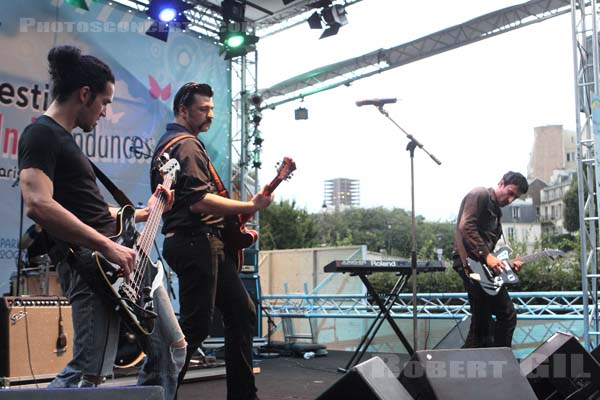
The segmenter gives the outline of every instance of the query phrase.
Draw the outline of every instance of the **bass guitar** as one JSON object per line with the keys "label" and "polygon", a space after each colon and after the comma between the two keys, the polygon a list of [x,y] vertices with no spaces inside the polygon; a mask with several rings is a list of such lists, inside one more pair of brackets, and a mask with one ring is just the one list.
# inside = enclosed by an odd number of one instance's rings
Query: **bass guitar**
{"label": "bass guitar", "polygon": [[[245,225],[253,216],[253,212],[248,214],[240,214],[227,217],[225,221],[225,226],[223,230],[223,238],[226,251],[232,254],[237,254],[238,267],[238,271],[241,271],[243,260],[243,249],[249,247],[255,243],[258,238],[258,232],[254,230],[246,228]],[[276,177],[266,186],[264,191],[265,195],[271,194],[278,187],[280,183],[290,178],[292,173],[296,168],[295,162],[290,157],[284,157],[282,161],[278,164]]]}
{"label": "bass guitar", "polygon": [[[504,266],[498,274],[486,265],[470,258],[467,258],[467,264],[472,272],[469,275],[470,278],[478,281],[482,289],[488,294],[494,296],[499,292],[503,285],[515,285],[519,283],[519,279],[513,269],[513,260],[509,260],[510,250],[507,246],[503,246],[493,254],[502,261]],[[523,264],[545,258],[555,259],[559,257],[564,257],[564,252],[556,249],[549,249],[532,255],[521,257],[520,260]]]}
{"label": "bass guitar", "polygon": [[[156,316],[152,309],[152,295],[154,291],[162,282],[164,272],[150,258],[153,242],[159,227],[166,200],[165,194],[161,191],[158,195],[155,205],[151,211],[142,232],[138,233],[135,226],[135,209],[129,205],[122,207],[117,214],[117,234],[110,239],[124,246],[135,249],[137,254],[135,270],[131,273],[129,283],[121,275],[121,268],[107,260],[100,252],[87,249],[71,250],[75,266],[83,277],[99,295],[116,309],[120,314],[123,320],[133,333],[146,336],[152,333]],[[166,154],[162,158],[162,165],[158,168],[164,180],[162,184],[168,191],[173,183],[180,168],[179,163],[174,159],[169,160]]]}

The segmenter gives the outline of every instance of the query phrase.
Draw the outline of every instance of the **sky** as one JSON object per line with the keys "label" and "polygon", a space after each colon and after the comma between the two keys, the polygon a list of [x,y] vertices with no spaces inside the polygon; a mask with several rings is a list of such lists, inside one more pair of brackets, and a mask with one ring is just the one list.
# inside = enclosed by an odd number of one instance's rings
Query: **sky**
{"label": "sky", "polygon": [[[451,221],[455,219],[461,200],[468,191],[477,186],[494,187],[506,171],[512,170],[527,174],[527,165],[532,148],[534,126],[563,125],[566,129],[575,130],[574,72],[570,14],[567,14],[453,50],[354,82],[351,86],[333,89],[265,111],[259,128],[264,139],[260,179],[263,184],[274,178],[276,161],[288,156],[296,160],[297,170],[291,180],[280,185],[276,193],[276,199],[294,200],[298,207],[313,212],[321,212],[324,180],[341,177],[360,180],[361,206],[411,209],[409,153],[405,149],[409,139],[373,106],[357,107],[354,102],[363,99],[396,97],[399,102],[385,106],[391,117],[406,131],[411,134],[443,163],[439,166],[418,148],[415,153],[415,211],[430,221]],[[319,40],[320,33],[304,24],[262,39],[258,44],[258,88],[264,88],[315,68],[361,55],[380,48],[390,48],[518,2],[469,0],[416,2],[392,0],[365,0],[347,8],[349,24],[342,27],[336,36]],[[294,121],[294,110],[300,106],[308,108],[309,120]]]}

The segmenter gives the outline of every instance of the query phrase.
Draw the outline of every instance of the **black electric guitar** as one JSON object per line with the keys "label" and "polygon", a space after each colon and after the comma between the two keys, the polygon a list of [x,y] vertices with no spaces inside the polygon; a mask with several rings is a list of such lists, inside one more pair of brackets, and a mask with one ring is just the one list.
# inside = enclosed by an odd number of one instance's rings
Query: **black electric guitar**
{"label": "black electric guitar", "polygon": [[[478,281],[483,290],[488,294],[494,296],[498,293],[503,285],[514,285],[519,283],[519,278],[513,270],[513,260],[509,260],[510,250],[508,247],[502,247],[493,254],[502,261],[505,267],[499,273],[495,273],[491,268],[481,263],[470,258],[467,258],[468,267],[472,271],[469,275],[470,278]],[[532,255],[521,257],[520,260],[523,264],[541,259],[547,257],[553,259],[566,255],[562,251],[554,249],[549,249]]]}
{"label": "black electric guitar", "polygon": [[[111,304],[120,314],[123,320],[135,334],[148,335],[152,333],[156,316],[152,309],[152,295],[154,291],[162,282],[164,271],[151,261],[150,256],[154,239],[158,229],[166,202],[165,194],[161,192],[140,235],[135,228],[135,209],[129,205],[122,207],[117,214],[117,234],[110,239],[124,246],[135,249],[137,254],[135,270],[130,274],[130,279],[127,283],[120,273],[120,267],[110,262],[99,252],[86,249],[76,250],[71,249],[76,266],[81,274],[97,293]],[[174,159],[168,160],[166,153],[163,157],[164,163],[158,168],[164,180],[162,184],[169,191],[180,168],[179,163]],[[148,281],[152,282],[151,286],[146,285]],[[149,273],[150,279],[145,275]]]}
{"label": "black electric guitar", "polygon": [[[258,238],[258,233],[254,230],[246,228],[245,225],[253,216],[253,212],[248,214],[240,214],[227,217],[225,227],[223,231],[225,249],[231,254],[237,254],[238,264],[238,271],[241,271],[243,260],[242,250],[254,244]],[[269,183],[264,191],[265,195],[271,194],[279,185],[282,182],[289,179],[292,173],[296,168],[295,162],[290,157],[284,157],[282,161],[278,164],[277,173],[274,179]]]}

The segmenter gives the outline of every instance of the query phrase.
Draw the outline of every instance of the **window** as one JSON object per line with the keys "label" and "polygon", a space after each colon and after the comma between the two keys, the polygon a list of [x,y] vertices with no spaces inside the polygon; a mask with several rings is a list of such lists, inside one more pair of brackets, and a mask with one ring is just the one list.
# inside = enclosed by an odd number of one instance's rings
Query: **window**
{"label": "window", "polygon": [[571,153],[567,152],[566,155],[567,162],[570,162],[571,160]]}
{"label": "window", "polygon": [[507,231],[508,235],[508,238],[509,242],[514,242],[515,240],[515,229],[512,227],[508,227]]}
{"label": "window", "polygon": [[513,220],[517,221],[521,218],[520,217],[519,207],[513,207],[512,210],[512,214]]}
{"label": "window", "polygon": [[556,217],[556,209],[554,205],[552,205],[551,208],[551,219],[555,219]]}

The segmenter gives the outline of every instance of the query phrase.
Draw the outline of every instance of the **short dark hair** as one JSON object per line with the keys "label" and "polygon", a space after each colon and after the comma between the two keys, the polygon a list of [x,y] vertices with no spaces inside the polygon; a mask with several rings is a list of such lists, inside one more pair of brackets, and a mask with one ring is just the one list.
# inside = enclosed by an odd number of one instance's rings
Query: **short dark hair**
{"label": "short dark hair", "polygon": [[181,105],[187,108],[193,104],[194,100],[194,95],[197,94],[213,98],[214,93],[210,85],[202,83],[192,82],[188,82],[181,87],[176,94],[173,101],[173,112],[175,116],[179,116],[179,109]]}
{"label": "short dark hair", "polygon": [[529,185],[526,178],[520,173],[511,171],[507,171],[502,178],[505,186],[512,184],[517,186],[521,195],[527,193]]}
{"label": "short dark hair", "polygon": [[49,71],[52,81],[52,95],[59,103],[66,101],[70,94],[84,86],[89,86],[92,94],[92,100],[97,94],[105,91],[107,82],[115,83],[115,78],[109,66],[97,58],[91,55],[82,55],[80,49],[73,46],[64,45],[52,48],[48,53]]}

